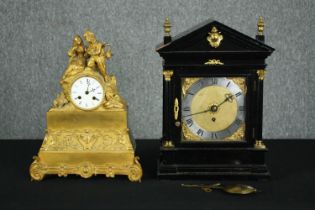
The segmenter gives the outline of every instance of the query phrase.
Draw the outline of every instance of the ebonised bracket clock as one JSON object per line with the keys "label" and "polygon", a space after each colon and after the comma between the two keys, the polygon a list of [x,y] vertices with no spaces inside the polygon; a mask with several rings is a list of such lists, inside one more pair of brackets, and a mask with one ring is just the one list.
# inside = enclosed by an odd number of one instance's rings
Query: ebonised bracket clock
{"label": "ebonised bracket clock", "polygon": [[158,164],[158,177],[163,178],[197,177],[212,178],[229,178],[236,177],[257,178],[270,177],[269,172],[265,163],[265,155],[267,149],[262,140],[263,92],[263,85],[266,68],[265,59],[275,50],[264,43],[264,21],[261,16],[258,21],[258,31],[256,38],[252,38],[237,31],[215,20],[208,20],[173,38],[170,33],[171,25],[167,17],[164,24],[164,42],[158,45],[156,50],[163,59],[163,136],[161,140],[160,153]]}

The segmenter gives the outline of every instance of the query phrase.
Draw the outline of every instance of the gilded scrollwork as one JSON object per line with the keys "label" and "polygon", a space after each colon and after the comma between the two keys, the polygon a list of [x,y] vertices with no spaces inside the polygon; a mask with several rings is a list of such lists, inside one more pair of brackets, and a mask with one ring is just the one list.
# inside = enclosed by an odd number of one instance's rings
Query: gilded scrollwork
{"label": "gilded scrollwork", "polygon": [[100,136],[101,135],[94,134],[96,133],[91,133],[90,131],[86,129],[87,130],[83,131],[85,132],[78,135],[78,140],[81,145],[83,150],[91,150],[94,145],[97,141]]}
{"label": "gilded scrollwork", "polygon": [[233,141],[234,140],[238,141],[240,140],[244,140],[245,136],[245,123],[241,123],[243,124],[238,128],[239,129],[230,136],[223,139],[225,140],[229,140]]}
{"label": "gilded scrollwork", "polygon": [[245,96],[246,92],[247,94],[247,88],[246,81],[244,77],[227,77],[227,79],[229,79],[233,81],[233,82],[239,86]]}
{"label": "gilded scrollwork", "polygon": [[117,175],[127,175],[129,180],[133,182],[141,182],[142,174],[142,168],[139,162],[139,157],[135,156],[131,162],[120,164],[107,163],[101,164],[94,164],[88,161],[81,162],[77,164],[72,164],[60,163],[57,165],[47,165],[44,163],[36,156],[30,168],[30,173],[32,180],[41,181],[46,175],[51,174],[56,174],[60,177],[66,177],[70,174],[80,175],[83,178],[89,178],[93,176],[93,175],[102,174],[109,178],[113,178]]}
{"label": "gilded scrollwork", "polygon": [[131,144],[127,130],[118,130],[88,129],[83,130],[77,129],[72,130],[50,130],[46,133],[43,144],[41,148],[42,151],[100,151],[126,151],[134,149]]}
{"label": "gilded scrollwork", "polygon": [[[94,175],[103,174],[107,177],[113,178],[117,175],[127,175],[130,181],[141,181],[142,173],[142,169],[137,156],[131,156],[128,154],[135,154],[129,136],[128,129],[115,129],[111,130],[97,129],[87,129],[83,130],[77,129],[73,130],[47,130],[44,141],[40,150],[39,157],[34,157],[34,161],[30,167],[30,173],[32,180],[41,181],[47,174],[56,174],[60,177],[66,177],[70,174],[75,174],[80,176],[83,178],[89,178]],[[83,152],[89,152],[89,154],[98,153],[107,156],[105,157],[112,156],[104,153],[116,154],[116,153],[121,155],[123,161],[115,162],[114,158],[107,159],[104,163],[96,164],[96,162],[84,161],[77,163],[68,162],[65,159],[65,162],[47,163],[39,158],[41,155],[50,154],[58,153],[57,157],[67,156],[68,151],[83,155]]]}
{"label": "gilded scrollwork", "polygon": [[187,91],[191,86],[192,85],[201,78],[183,78],[182,81],[182,92],[183,96],[185,96]]}
{"label": "gilded scrollwork", "polygon": [[203,64],[208,65],[223,65],[225,64],[218,59],[209,59],[208,61]]}
{"label": "gilded scrollwork", "polygon": [[137,181],[141,182],[142,173],[142,169],[140,164],[139,162],[139,158],[137,155],[134,159],[134,161],[132,165],[130,166],[129,170],[128,177],[130,181]]}
{"label": "gilded scrollwork", "polygon": [[32,180],[39,181],[41,181],[44,177],[47,170],[47,169],[44,164],[41,163],[39,158],[38,156],[34,156],[33,158],[34,160],[30,167],[30,173]]}

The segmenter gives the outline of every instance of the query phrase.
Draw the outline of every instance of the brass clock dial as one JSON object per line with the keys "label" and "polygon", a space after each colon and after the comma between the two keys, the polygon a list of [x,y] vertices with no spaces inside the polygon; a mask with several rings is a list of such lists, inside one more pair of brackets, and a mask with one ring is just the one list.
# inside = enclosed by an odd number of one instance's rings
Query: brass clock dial
{"label": "brass clock dial", "polygon": [[72,101],[75,106],[83,110],[91,110],[95,109],[103,103],[104,97],[104,89],[100,82],[96,79],[92,77],[88,76],[84,76],[79,78],[74,81],[71,87],[70,96]]}
{"label": "brass clock dial", "polygon": [[[183,126],[186,131],[184,134],[185,139],[189,141],[192,136],[192,140],[222,140],[232,135],[241,128],[243,128],[245,116],[245,97],[242,90],[232,79],[228,79],[224,77],[213,77],[211,78],[204,78],[197,80],[185,91],[182,102],[182,116]],[[188,131],[189,135],[186,135]]]}

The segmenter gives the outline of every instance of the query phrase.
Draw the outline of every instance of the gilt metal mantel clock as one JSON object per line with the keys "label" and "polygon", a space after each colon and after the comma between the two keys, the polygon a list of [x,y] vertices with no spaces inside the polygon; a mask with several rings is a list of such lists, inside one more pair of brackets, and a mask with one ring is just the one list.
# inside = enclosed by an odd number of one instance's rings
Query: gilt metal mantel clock
{"label": "gilt metal mantel clock", "polygon": [[212,177],[269,177],[269,172],[265,163],[265,154],[267,149],[262,140],[263,90],[263,84],[266,65],[264,60],[275,50],[264,43],[264,22],[261,16],[258,22],[258,35],[254,39],[232,29],[217,21],[209,20],[175,37],[171,37],[171,24],[167,17],[164,24],[164,43],[157,46],[157,51],[163,59],[163,136],[161,140],[160,155],[158,166],[158,177],[182,177],[189,176]]}
{"label": "gilt metal mantel clock", "polygon": [[107,73],[106,62],[111,56],[111,51],[108,45],[98,41],[92,32],[86,31],[83,35],[89,46],[85,47],[83,41],[79,35],[76,35],[73,40],[73,45],[67,54],[70,58],[68,66],[65,71],[60,82],[62,87],[62,91],[55,100],[52,107],[47,113],[47,128],[44,140],[39,152],[34,161],[30,167],[30,174],[33,180],[42,180],[46,175],[53,174],[60,176],[66,176],[69,174],[74,174],[79,175],[84,178],[88,178],[94,175],[103,174],[107,177],[115,177],[115,175],[127,175],[130,181],[140,181],[142,174],[142,169],[134,150],[135,145],[130,136],[127,124],[127,104],[119,94],[117,87],[116,77]]}

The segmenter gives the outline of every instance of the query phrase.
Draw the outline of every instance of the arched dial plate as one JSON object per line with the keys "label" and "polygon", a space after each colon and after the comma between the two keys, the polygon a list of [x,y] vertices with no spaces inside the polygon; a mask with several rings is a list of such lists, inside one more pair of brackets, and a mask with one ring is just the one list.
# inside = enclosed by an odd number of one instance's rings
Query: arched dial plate
{"label": "arched dial plate", "polygon": [[[203,140],[215,141],[223,140],[232,135],[244,125],[245,115],[245,97],[242,90],[232,79],[228,79],[224,77],[213,77],[211,78],[201,78],[194,83],[186,90],[186,94],[183,96],[181,110],[183,126],[194,136],[198,139]],[[186,141],[191,139],[186,137]]]}
{"label": "arched dial plate", "polygon": [[74,81],[71,87],[70,94],[71,100],[74,105],[80,109],[85,110],[91,110],[95,109],[101,105],[103,103],[105,94],[104,89],[100,82],[96,79],[92,77],[88,76],[84,76],[79,78]]}

